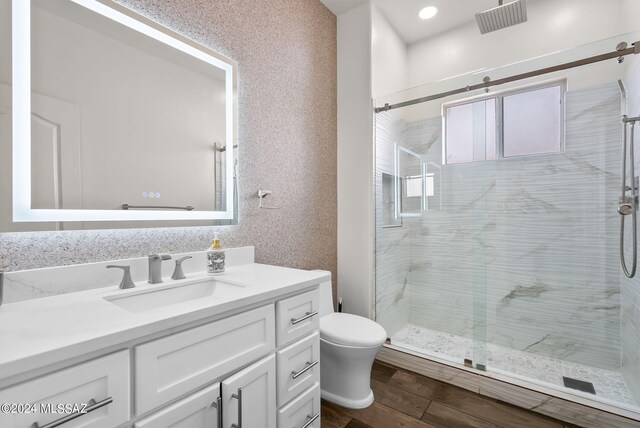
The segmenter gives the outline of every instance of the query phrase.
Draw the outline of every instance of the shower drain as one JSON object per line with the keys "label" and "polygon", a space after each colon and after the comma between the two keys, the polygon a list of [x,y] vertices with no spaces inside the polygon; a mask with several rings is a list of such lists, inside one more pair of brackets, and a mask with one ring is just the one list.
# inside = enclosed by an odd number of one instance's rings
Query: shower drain
{"label": "shower drain", "polygon": [[563,376],[563,382],[565,387],[596,395],[595,389],[593,383],[589,382],[568,377]]}

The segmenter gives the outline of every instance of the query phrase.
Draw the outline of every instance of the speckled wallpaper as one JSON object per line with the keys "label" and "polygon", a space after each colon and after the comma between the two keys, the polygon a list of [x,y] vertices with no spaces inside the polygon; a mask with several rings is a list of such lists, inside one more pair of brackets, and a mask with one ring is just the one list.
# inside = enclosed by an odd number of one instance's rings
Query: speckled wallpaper
{"label": "speckled wallpaper", "polygon": [[[142,256],[156,252],[185,252],[206,249],[215,230],[227,247],[254,245],[258,262],[307,269],[328,269],[336,276],[337,201],[336,196],[336,17],[318,0],[117,0],[122,4],[237,61],[239,65],[239,220],[238,226],[13,233],[0,234],[0,267],[10,271]],[[282,206],[279,210],[259,210],[256,193],[259,188],[273,190],[270,204]]]}

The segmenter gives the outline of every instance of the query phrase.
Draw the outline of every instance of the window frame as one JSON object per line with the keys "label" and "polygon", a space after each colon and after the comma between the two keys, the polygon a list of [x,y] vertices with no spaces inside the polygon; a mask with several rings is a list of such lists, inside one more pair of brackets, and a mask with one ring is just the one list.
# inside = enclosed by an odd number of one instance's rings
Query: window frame
{"label": "window frame", "polygon": [[[565,125],[567,82],[567,78],[561,78],[535,83],[525,85],[485,94],[478,95],[444,103],[441,106],[442,130],[442,165],[456,165],[490,161],[497,161],[507,159],[516,159],[534,156],[549,155],[561,153],[565,153]],[[504,132],[503,119],[504,115],[503,102],[504,97],[512,95],[517,95],[553,87],[559,87],[561,92],[560,97],[560,150],[551,152],[533,153],[524,155],[504,156]],[[495,159],[474,160],[469,162],[447,163],[447,126],[446,111],[450,108],[486,100],[495,98],[495,134],[496,136]]]}

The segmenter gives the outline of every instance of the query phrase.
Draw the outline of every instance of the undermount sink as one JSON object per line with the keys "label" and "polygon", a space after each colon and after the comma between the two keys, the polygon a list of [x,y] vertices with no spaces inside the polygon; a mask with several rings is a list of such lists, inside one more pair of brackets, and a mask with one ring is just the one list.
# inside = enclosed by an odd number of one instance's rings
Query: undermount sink
{"label": "undermount sink", "polygon": [[115,295],[104,297],[105,300],[128,311],[136,313],[182,303],[198,299],[212,296],[219,297],[228,297],[237,293],[243,287],[214,279],[205,279],[201,281],[172,286],[160,285],[153,288],[132,292],[126,295]]}

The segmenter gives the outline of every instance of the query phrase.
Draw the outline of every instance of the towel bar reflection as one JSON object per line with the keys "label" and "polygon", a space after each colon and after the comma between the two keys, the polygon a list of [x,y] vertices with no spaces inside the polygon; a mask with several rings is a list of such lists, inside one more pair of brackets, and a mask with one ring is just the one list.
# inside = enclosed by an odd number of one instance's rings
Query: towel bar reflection
{"label": "towel bar reflection", "polygon": [[128,204],[122,204],[122,210],[137,209],[156,209],[179,210],[192,211],[196,209],[194,207],[189,205],[185,206],[136,206]]}

